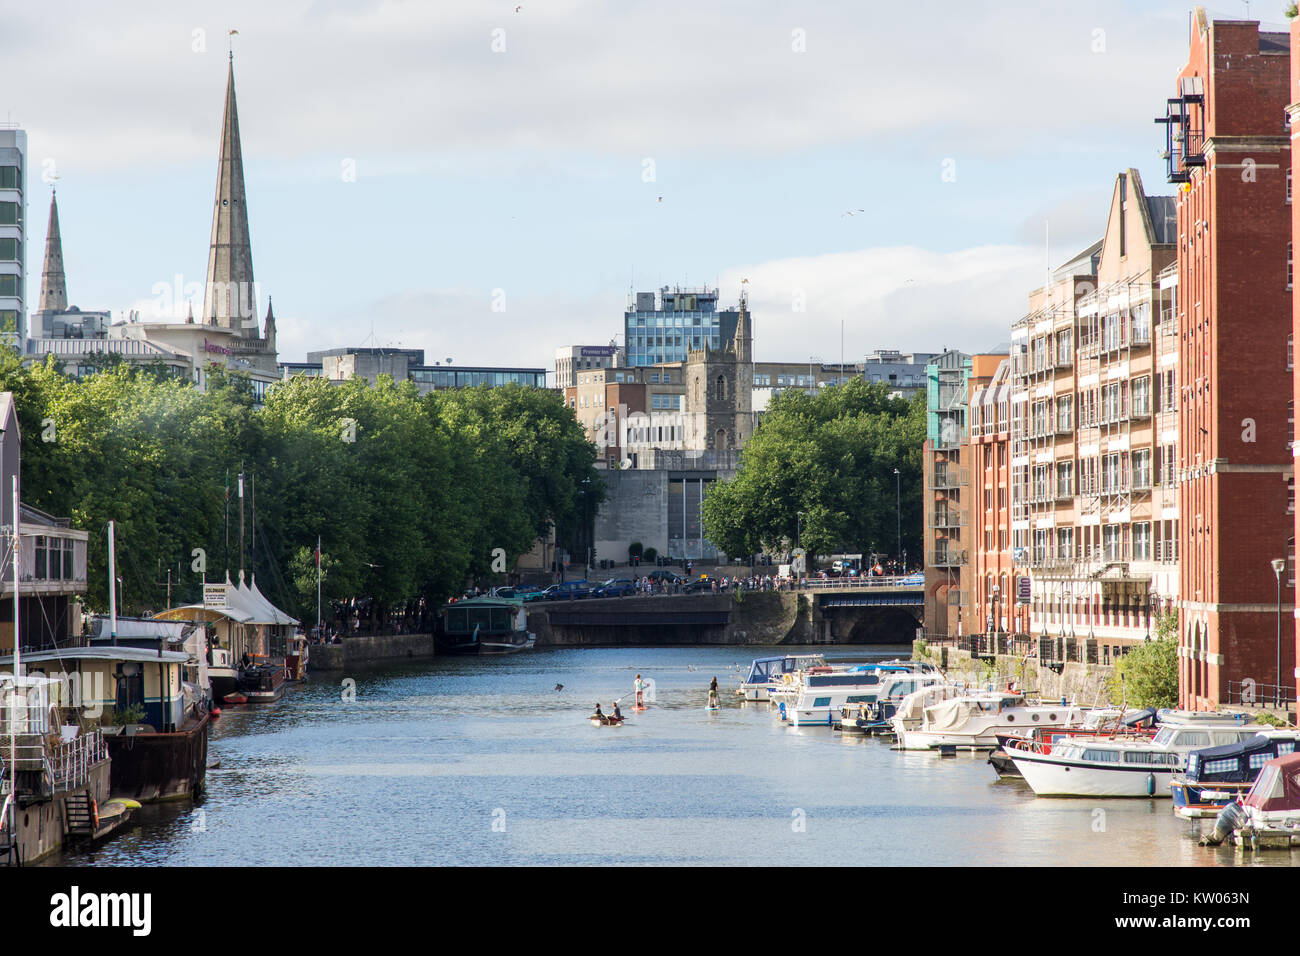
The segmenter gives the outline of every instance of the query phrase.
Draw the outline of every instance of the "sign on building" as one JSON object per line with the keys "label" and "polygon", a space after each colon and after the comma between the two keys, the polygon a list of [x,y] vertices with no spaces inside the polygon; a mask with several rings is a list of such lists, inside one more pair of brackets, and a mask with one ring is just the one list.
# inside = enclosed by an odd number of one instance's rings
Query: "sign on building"
{"label": "sign on building", "polygon": [[207,607],[222,610],[227,610],[227,586],[224,582],[215,584],[204,584],[203,595],[203,604]]}
{"label": "sign on building", "polygon": [[1016,577],[1016,597],[1017,603],[1028,606],[1031,602],[1031,578],[1026,575]]}

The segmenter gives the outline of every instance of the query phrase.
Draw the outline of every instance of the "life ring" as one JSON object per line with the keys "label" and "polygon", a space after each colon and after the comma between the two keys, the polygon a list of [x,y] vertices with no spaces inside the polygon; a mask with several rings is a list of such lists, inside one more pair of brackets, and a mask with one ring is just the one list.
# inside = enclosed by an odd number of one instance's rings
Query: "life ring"
{"label": "life ring", "polygon": [[92,796],[90,802],[91,803],[90,812],[93,831],[97,832],[100,826],[100,821],[97,802]]}

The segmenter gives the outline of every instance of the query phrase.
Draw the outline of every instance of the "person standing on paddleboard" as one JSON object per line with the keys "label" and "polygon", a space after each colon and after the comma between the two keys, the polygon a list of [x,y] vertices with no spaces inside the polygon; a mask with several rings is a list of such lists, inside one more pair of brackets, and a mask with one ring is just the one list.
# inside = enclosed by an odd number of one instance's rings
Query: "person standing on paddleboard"
{"label": "person standing on paddleboard", "polygon": [[708,706],[715,709],[718,705],[717,679],[715,675],[711,682],[709,692],[709,702]]}
{"label": "person standing on paddleboard", "polygon": [[634,682],[635,696],[635,703],[636,707],[644,709],[644,701],[643,696],[644,684],[640,674],[637,674]]}

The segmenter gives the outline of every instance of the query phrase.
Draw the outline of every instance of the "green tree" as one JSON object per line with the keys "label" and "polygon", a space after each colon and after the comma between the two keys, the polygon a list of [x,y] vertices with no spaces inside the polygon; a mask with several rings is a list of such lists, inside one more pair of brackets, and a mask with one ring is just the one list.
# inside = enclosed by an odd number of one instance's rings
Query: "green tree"
{"label": "green tree", "polygon": [[1178,694],[1177,635],[1177,617],[1173,614],[1165,614],[1158,617],[1155,639],[1136,646],[1119,660],[1107,684],[1107,691],[1113,701],[1122,701],[1137,707],[1177,707]]}
{"label": "green tree", "polygon": [[728,554],[739,555],[801,543],[812,554],[839,551],[897,553],[900,525],[903,532],[901,546],[913,555],[919,555],[921,507],[921,450],[924,439],[924,399],[890,398],[886,386],[857,380],[809,395],[795,389],[782,392],[772,402],[762,422],[741,455],[741,469],[731,481],[714,484],[703,505],[703,518],[706,537]]}

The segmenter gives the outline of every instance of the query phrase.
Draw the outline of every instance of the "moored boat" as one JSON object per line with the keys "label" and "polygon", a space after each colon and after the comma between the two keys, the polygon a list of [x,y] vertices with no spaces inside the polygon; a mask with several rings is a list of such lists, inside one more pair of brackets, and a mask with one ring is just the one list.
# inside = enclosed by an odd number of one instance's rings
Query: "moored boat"
{"label": "moored boat", "polygon": [[285,668],[282,661],[260,657],[254,659],[240,671],[238,690],[249,703],[267,703],[277,701],[284,691],[286,682]]}
{"label": "moored boat", "polygon": [[1047,753],[1036,752],[1024,743],[1011,743],[1007,752],[1026,781],[1038,796],[1170,797],[1170,780],[1183,770],[1187,755],[1192,751],[1215,745],[1236,743],[1254,736],[1262,727],[1244,725],[1240,715],[1220,716],[1215,720],[1201,715],[1188,720],[1170,713],[1154,737],[1147,739],[1113,736],[1077,736]]}
{"label": "moored boat", "polygon": [[771,690],[783,682],[785,675],[792,675],[799,671],[814,667],[824,667],[827,663],[822,655],[789,655],[756,659],[752,661],[750,669],[736,693],[747,701],[768,701]]}
{"label": "moored boat", "polygon": [[441,652],[456,654],[490,654],[513,653],[534,647],[536,638],[527,628],[527,613],[524,609],[522,599],[499,597],[477,597],[451,603],[443,607],[440,612],[441,624],[435,636],[435,642]]}
{"label": "moored boat", "polygon": [[[1005,734],[1036,727],[1069,727],[1081,724],[1086,712],[1081,708],[1064,702],[1046,703],[1030,702],[1021,694],[1008,691],[987,691],[951,698],[923,707],[919,721],[912,716],[915,707],[908,708],[902,719],[894,721],[900,750],[929,750],[952,747],[974,750],[992,750],[999,745],[998,734]],[[909,729],[907,720],[916,720]]]}
{"label": "moored boat", "polygon": [[1263,767],[1274,758],[1295,752],[1300,732],[1294,729],[1266,730],[1251,738],[1235,743],[1194,751],[1188,755],[1185,773],[1174,776],[1170,786],[1174,812],[1184,818],[1215,817],[1223,807],[1248,793]]}
{"label": "moored boat", "polygon": [[834,725],[842,716],[843,708],[888,701],[891,706],[918,689],[944,683],[944,678],[936,672],[915,672],[907,664],[882,664],[878,665],[859,665],[846,670],[832,670],[828,673],[809,672],[802,677],[799,693],[792,705],[786,708],[786,718],[792,726]]}

